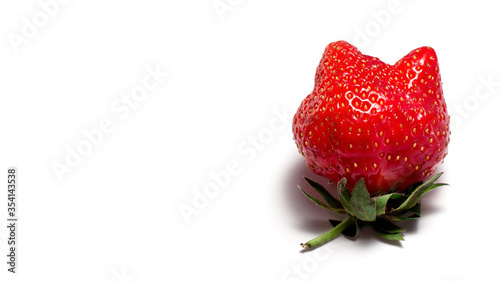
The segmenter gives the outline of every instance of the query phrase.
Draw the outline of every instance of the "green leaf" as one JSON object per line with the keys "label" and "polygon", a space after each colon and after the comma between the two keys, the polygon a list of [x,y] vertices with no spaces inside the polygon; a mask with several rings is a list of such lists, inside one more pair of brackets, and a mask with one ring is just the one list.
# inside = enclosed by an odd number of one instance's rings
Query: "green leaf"
{"label": "green leaf", "polygon": [[408,211],[419,216],[421,215],[421,203],[418,203],[410,209]]}
{"label": "green leaf", "polygon": [[372,225],[373,228],[377,233],[378,234],[385,239],[390,240],[394,240],[398,241],[404,240],[403,235],[402,237],[401,233],[389,233],[385,232],[378,227],[376,224]]}
{"label": "green leaf", "polygon": [[298,186],[301,191],[305,194],[305,196],[315,203],[317,205],[325,209],[334,211],[333,210],[332,208],[328,206],[324,203],[317,199],[313,197],[307,193],[299,186]]}
{"label": "green leaf", "polygon": [[388,216],[385,217],[387,218],[394,221],[405,221],[419,219],[420,217],[420,215],[414,214],[408,216],[407,213],[403,213],[405,214],[392,215]]}
{"label": "green leaf", "polygon": [[421,214],[421,205],[422,204],[418,203],[410,209],[408,210],[404,210],[398,213],[391,213],[390,215],[386,215],[385,217],[394,221],[401,221],[412,220],[420,218]]}
{"label": "green leaf", "polygon": [[403,229],[389,221],[385,219],[381,218],[377,218],[375,222],[372,224],[376,224],[376,228],[377,227],[382,231],[385,233],[393,234],[396,233],[400,233],[405,231],[405,229]]}
{"label": "green leaf", "polygon": [[306,177],[303,178],[321,195],[329,206],[334,210],[341,213],[345,213],[345,211],[340,201],[332,196],[322,185],[314,181],[309,179]]}
{"label": "green leaf", "polygon": [[351,201],[351,194],[347,188],[346,185],[347,180],[346,178],[342,178],[338,183],[337,187],[340,200],[345,209],[348,213],[353,214],[352,212]]}
{"label": "green leaf", "polygon": [[446,185],[444,184],[434,184],[434,183],[442,174],[443,173],[439,173],[432,177],[430,179],[423,183],[412,191],[412,192],[408,197],[400,206],[393,210],[391,211],[393,212],[397,212],[410,209],[417,204],[420,199],[424,194],[433,189],[439,186]]}
{"label": "green leaf", "polygon": [[390,199],[401,199],[406,197],[405,195],[396,193],[389,193],[391,194],[387,194],[380,196],[372,198],[375,202],[376,212],[377,217],[386,213],[387,206]]}
{"label": "green leaf", "polygon": [[369,192],[367,190],[362,177],[355,186],[351,195],[351,208],[352,214],[361,220],[366,221],[375,221],[376,217],[376,212],[375,201],[371,199]]}
{"label": "green leaf", "polygon": [[438,187],[447,185],[449,184],[443,183],[437,183],[439,184],[435,184],[428,188],[423,194],[424,195],[430,191]]}

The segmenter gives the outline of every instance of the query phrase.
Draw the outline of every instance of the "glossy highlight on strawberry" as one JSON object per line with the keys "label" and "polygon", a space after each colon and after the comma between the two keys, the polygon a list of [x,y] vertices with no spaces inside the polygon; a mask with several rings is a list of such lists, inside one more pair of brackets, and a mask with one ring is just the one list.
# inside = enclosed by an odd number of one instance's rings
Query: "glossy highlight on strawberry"
{"label": "glossy highlight on strawberry", "polygon": [[326,177],[335,183],[343,178],[347,178],[347,188],[352,192],[355,184],[363,177],[369,194],[384,194],[389,192],[402,191],[411,185],[429,178],[446,156],[450,137],[449,124],[450,120],[443,95],[441,79],[436,53],[431,47],[422,47],[412,51],[393,65],[389,65],[374,57],[364,55],[354,46],[344,41],[330,43],[326,48],[316,72],[314,90],[303,100],[294,117],[293,124],[294,138],[300,153],[304,156],[306,163],[315,173]]}

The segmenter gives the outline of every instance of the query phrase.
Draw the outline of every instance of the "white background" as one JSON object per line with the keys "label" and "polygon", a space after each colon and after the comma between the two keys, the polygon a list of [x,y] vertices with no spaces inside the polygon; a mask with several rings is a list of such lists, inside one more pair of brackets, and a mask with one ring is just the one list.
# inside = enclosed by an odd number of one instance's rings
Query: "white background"
{"label": "white background", "polygon": [[[192,1],[2,1],[0,5],[0,125],[0,167],[5,180],[8,166],[18,167],[18,262],[15,275],[7,272],[7,227],[0,227],[0,280],[241,280],[392,280],[499,280],[498,172],[498,108],[500,101],[499,13],[492,1],[445,2],[427,1],[271,1],[221,0]],[[409,229],[402,243],[384,243],[368,228],[354,242],[341,236],[316,251],[302,253],[299,245],[329,229],[330,214],[315,207],[297,189],[304,175],[319,179],[308,171],[292,140],[291,115],[312,89],[315,70],[326,44],[338,40],[347,40],[364,52],[391,64],[416,47],[431,45],[438,53],[445,95],[453,122],[449,154],[440,170],[445,172],[441,180],[450,184],[424,196],[422,220],[404,225]],[[6,222],[7,184],[1,180],[0,218]],[[138,90],[145,81],[155,86],[141,95]],[[108,122],[109,130],[96,134],[101,122]],[[149,79],[151,71],[162,72],[157,81]],[[95,132],[92,146],[83,132]],[[68,156],[79,147],[85,156]],[[58,174],[53,167],[68,167]],[[193,213],[182,215],[189,207]],[[132,97],[129,106],[123,101]]]}

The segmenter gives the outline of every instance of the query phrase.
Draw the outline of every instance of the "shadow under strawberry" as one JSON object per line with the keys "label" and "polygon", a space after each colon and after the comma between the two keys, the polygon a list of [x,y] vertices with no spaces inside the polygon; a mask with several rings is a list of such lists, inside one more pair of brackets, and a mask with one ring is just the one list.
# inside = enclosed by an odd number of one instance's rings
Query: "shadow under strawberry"
{"label": "shadow under strawberry", "polygon": [[308,177],[326,185],[328,184],[329,180],[313,173],[305,164],[302,158],[297,158],[297,161],[291,163],[283,178],[287,179],[283,183],[283,199],[284,203],[287,207],[287,213],[290,214],[294,221],[297,228],[307,231],[313,234],[325,232],[331,228],[331,224],[329,223],[329,219],[342,219],[343,216],[315,206],[297,187],[299,185],[309,192],[315,192],[313,188],[308,185],[304,177]]}

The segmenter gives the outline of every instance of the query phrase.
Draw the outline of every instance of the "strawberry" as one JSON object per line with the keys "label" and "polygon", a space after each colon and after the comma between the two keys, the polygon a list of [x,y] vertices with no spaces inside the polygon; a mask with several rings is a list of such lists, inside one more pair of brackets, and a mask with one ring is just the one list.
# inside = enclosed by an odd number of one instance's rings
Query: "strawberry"
{"label": "strawberry", "polygon": [[320,184],[306,178],[307,182],[323,197],[324,202],[301,190],[309,198],[320,207],[349,216],[341,222],[330,219],[333,229],[301,245],[305,248],[321,245],[341,233],[347,236],[356,236],[361,226],[370,225],[382,237],[391,240],[403,240],[401,233],[405,230],[389,221],[413,220],[420,217],[420,198],[429,191],[444,184],[435,183],[442,173],[432,176],[438,165],[442,163],[447,153],[450,136],[449,126],[450,120],[443,95],[441,79],[436,53],[431,47],[422,47],[412,51],[393,65],[389,65],[374,57],[364,55],[355,47],[343,40],[327,45],[316,72],[314,90],[302,102],[294,117],[293,124],[294,140],[307,165],[312,171],[337,183],[338,199],[333,196]]}
{"label": "strawberry", "polygon": [[442,85],[436,53],[431,47],[422,47],[414,50],[393,65],[386,64],[377,58],[361,54],[356,47],[344,41],[337,41],[327,46],[316,72],[315,79],[315,86],[311,94],[304,99],[294,117],[293,126],[294,139],[309,168],[336,183],[342,178],[347,178],[347,188],[352,191],[356,182],[363,178],[370,194],[382,194],[395,191],[402,191],[414,183],[428,179],[446,156],[450,133],[449,128],[450,121],[442,91]]}

